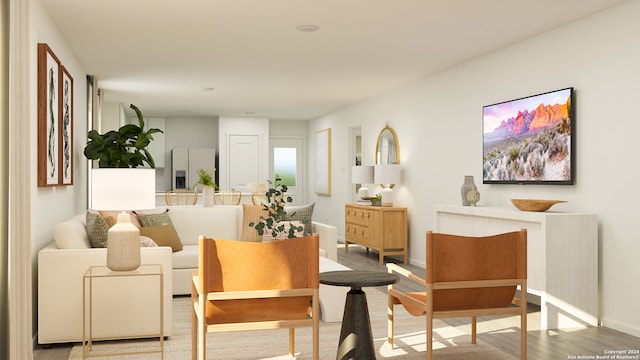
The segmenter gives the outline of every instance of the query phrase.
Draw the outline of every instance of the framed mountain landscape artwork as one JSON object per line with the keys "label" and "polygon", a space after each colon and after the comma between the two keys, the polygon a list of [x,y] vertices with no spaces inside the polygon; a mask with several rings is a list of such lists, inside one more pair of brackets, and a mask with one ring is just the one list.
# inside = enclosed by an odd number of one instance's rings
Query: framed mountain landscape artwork
{"label": "framed mountain landscape artwork", "polygon": [[483,184],[555,184],[572,185],[575,180],[575,118],[573,110],[573,87],[563,89],[503,102],[483,107]]}

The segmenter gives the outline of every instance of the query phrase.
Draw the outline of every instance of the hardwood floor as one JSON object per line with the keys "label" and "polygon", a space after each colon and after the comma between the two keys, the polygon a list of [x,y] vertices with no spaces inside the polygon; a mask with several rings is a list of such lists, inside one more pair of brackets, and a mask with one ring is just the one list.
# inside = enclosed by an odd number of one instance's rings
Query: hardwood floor
{"label": "hardwood floor", "polygon": [[[528,320],[528,360],[543,360],[581,358],[594,358],[608,355],[607,351],[626,350],[629,359],[640,360],[640,338],[604,327],[593,327],[584,329],[564,330],[541,330],[536,326],[539,322],[539,308],[530,304]],[[519,359],[519,344],[520,338],[518,317],[490,317],[478,319],[478,338],[483,341],[512,355]],[[356,245],[350,245],[349,252],[345,254],[344,249],[340,243],[338,251],[338,261],[348,267],[359,270],[373,270],[386,271],[385,267],[379,264],[377,253],[372,251],[367,254],[364,248]],[[34,351],[34,360],[67,360],[72,344],[58,344],[48,349],[38,346]],[[452,326],[458,327],[463,331],[470,332],[469,319],[446,319],[445,322]],[[387,257],[386,262],[394,262],[420,275],[424,274],[424,269],[411,265],[405,265],[398,259]],[[401,280],[400,287],[409,290],[421,290],[411,283]],[[385,291],[385,286],[378,290]]]}
{"label": "hardwood floor", "polygon": [[[534,360],[569,359],[594,358],[598,355],[605,359],[609,351],[621,350],[626,352],[630,359],[640,359],[640,338],[604,327],[593,327],[582,329],[558,330],[539,330],[540,311],[538,306],[530,304],[529,309],[527,339],[527,359]],[[514,358],[519,358],[520,335],[519,328],[520,321],[518,317],[504,316],[494,317],[478,318],[477,330],[479,339],[514,356]],[[385,266],[381,266],[378,261],[378,253],[371,251],[367,255],[364,247],[349,245],[349,252],[345,254],[343,247],[339,243],[338,256],[338,261],[348,267],[359,270],[375,270],[386,271]],[[408,269],[424,278],[424,269],[413,265],[404,265],[401,258],[386,257],[384,262],[393,262]],[[470,321],[466,319],[445,319],[444,321],[452,326],[458,327],[463,331],[470,333]],[[411,283],[401,279],[400,286],[407,290],[417,291],[422,290]],[[503,335],[498,337],[497,333]]]}

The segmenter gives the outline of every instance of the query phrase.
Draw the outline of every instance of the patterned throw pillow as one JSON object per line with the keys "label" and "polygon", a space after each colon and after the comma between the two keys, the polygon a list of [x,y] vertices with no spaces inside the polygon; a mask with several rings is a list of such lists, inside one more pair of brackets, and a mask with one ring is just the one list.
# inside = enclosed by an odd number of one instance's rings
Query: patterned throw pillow
{"label": "patterned throw pillow", "polygon": [[299,206],[285,206],[284,210],[286,214],[284,218],[285,221],[298,221],[304,224],[304,235],[307,236],[312,235],[312,217],[315,203],[311,203],[311,204]]}
{"label": "patterned throw pillow", "polygon": [[159,226],[173,225],[170,218],[168,214],[169,208],[164,211],[165,212],[153,214],[149,214],[139,213],[134,211],[134,213],[137,217],[142,227]]}
{"label": "patterned throw pillow", "polygon": [[245,241],[260,242],[262,239],[255,228],[249,226],[248,224],[252,222],[257,224],[260,220],[260,216],[267,217],[267,211],[265,211],[262,205],[255,205],[243,204],[243,217],[242,226],[241,241]]}
{"label": "patterned throw pillow", "polygon": [[109,226],[105,219],[98,213],[94,213],[90,211],[87,211],[86,216],[86,229],[88,237],[92,247],[97,248],[107,248],[107,242]]}

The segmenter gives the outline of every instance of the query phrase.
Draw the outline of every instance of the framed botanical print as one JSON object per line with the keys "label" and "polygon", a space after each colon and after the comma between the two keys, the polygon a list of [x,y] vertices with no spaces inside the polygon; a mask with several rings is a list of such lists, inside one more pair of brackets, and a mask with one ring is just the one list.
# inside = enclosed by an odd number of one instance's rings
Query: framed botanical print
{"label": "framed botanical print", "polygon": [[59,131],[59,176],[61,185],[73,185],[73,92],[73,79],[65,67],[61,65],[60,70],[60,92],[59,96],[60,102],[59,120],[60,124]]}
{"label": "framed botanical print", "polygon": [[60,113],[59,109],[60,83],[60,62],[56,56],[47,44],[39,43],[38,46],[38,186],[42,187],[59,185],[60,181],[59,170],[59,133],[60,125],[59,121]]}

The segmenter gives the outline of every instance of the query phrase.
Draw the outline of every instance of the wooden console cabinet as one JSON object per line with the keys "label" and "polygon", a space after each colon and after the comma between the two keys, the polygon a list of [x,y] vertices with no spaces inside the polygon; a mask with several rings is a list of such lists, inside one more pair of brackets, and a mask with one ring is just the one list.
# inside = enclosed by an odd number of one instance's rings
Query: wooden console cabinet
{"label": "wooden console cabinet", "polygon": [[436,231],[464,235],[481,236],[527,228],[528,240],[528,277],[527,284],[528,292],[533,295],[528,301],[540,304],[541,310],[540,328],[545,329],[572,328],[591,326],[597,326],[599,321],[598,254],[598,222],[597,215],[592,213],[546,212],[534,212],[520,211],[514,208],[455,206],[441,205],[436,208]]}
{"label": "wooden console cabinet", "polygon": [[379,262],[383,265],[384,255],[402,255],[405,264],[408,263],[408,241],[407,218],[407,209],[398,207],[388,207],[347,204],[345,207],[345,252],[348,252],[348,248],[349,244],[357,244],[366,247],[368,254],[369,248],[379,252]]}

